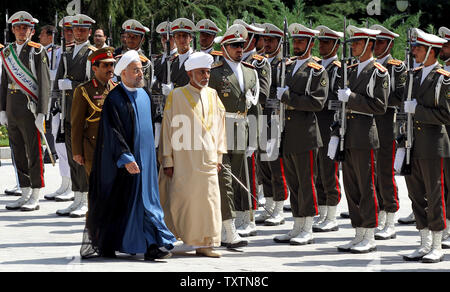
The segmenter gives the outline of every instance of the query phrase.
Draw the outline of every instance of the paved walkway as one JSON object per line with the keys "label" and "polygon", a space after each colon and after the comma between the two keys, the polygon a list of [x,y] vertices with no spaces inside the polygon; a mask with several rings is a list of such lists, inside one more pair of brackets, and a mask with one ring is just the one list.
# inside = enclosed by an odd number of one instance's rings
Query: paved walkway
{"label": "paved walkway", "polygon": [[[218,249],[223,253],[223,258],[217,259],[198,257],[194,254],[187,256],[174,256],[166,261],[155,263],[143,261],[143,255],[132,256],[120,254],[117,259],[101,259],[81,260],[79,254],[80,245],[85,220],[56,216],[55,211],[71,204],[47,201],[42,197],[46,193],[50,193],[58,188],[61,180],[58,174],[58,168],[46,164],[45,171],[46,186],[41,195],[40,210],[28,213],[6,210],[4,205],[17,198],[2,194],[4,189],[16,185],[10,160],[2,160],[0,171],[0,271],[152,271],[163,272],[167,271],[186,272],[257,272],[346,271],[450,271],[450,257],[447,253],[443,262],[435,264],[411,263],[402,260],[402,255],[411,252],[419,243],[418,232],[413,225],[397,225],[397,238],[389,241],[377,241],[377,252],[359,255],[338,252],[336,247],[352,239],[354,235],[349,219],[339,219],[340,230],[336,232],[314,234],[316,243],[308,246],[292,246],[288,244],[277,244],[272,240],[275,235],[286,233],[292,228],[293,221],[290,213],[285,212],[286,224],[276,227],[258,226],[258,235],[250,238],[250,244],[239,252],[229,251],[223,248]],[[411,213],[411,203],[407,196],[405,183],[403,177],[397,177],[401,207],[396,217],[403,217]],[[344,195],[336,213],[347,210],[345,197]]]}

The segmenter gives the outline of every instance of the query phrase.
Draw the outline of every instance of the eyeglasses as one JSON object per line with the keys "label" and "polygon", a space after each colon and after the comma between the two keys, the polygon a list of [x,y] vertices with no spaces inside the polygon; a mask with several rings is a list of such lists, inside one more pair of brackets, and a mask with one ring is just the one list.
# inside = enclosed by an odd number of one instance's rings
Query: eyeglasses
{"label": "eyeglasses", "polygon": [[144,69],[142,68],[135,68],[131,70],[134,74],[144,73]]}
{"label": "eyeglasses", "polygon": [[233,43],[228,46],[231,46],[233,48],[244,48],[244,43],[240,42],[238,43]]}

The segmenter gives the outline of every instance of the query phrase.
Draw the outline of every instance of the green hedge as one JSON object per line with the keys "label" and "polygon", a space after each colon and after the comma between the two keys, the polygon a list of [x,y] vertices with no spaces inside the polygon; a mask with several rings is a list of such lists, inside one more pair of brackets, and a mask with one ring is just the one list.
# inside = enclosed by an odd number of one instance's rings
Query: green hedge
{"label": "green hedge", "polygon": [[9,145],[8,133],[7,130],[5,126],[0,126],[0,147],[6,146],[10,146]]}

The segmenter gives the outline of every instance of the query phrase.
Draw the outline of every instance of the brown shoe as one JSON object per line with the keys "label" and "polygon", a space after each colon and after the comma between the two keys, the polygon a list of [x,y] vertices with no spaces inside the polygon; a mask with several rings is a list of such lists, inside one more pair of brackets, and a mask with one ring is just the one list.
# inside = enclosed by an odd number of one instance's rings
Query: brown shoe
{"label": "brown shoe", "polygon": [[221,257],[221,254],[213,250],[213,248],[199,248],[197,249],[196,250],[196,254],[200,256],[204,256],[208,257],[219,258]]}

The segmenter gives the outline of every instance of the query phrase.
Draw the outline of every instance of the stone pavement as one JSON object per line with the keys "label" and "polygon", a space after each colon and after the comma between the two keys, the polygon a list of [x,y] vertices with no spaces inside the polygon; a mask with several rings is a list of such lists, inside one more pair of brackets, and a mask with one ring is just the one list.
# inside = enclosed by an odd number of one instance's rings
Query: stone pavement
{"label": "stone pavement", "polygon": [[[293,222],[290,212],[285,212],[286,224],[276,227],[258,226],[258,235],[250,238],[249,246],[239,251],[229,251],[223,248],[219,248],[223,255],[220,259],[198,257],[194,254],[186,256],[175,255],[170,259],[159,262],[144,262],[142,253],[135,256],[119,254],[117,259],[101,259],[81,260],[79,254],[80,244],[84,227],[84,220],[56,216],[55,211],[71,204],[66,202],[58,203],[44,200],[43,195],[58,189],[61,179],[58,174],[58,166],[45,165],[45,180],[47,185],[41,195],[40,210],[32,212],[9,211],[4,208],[5,204],[18,198],[3,195],[4,189],[16,185],[11,160],[2,160],[0,171],[0,271],[21,271],[96,272],[100,271],[155,272],[282,272],[307,272],[322,271],[326,272],[359,271],[450,271],[450,250],[448,250],[443,262],[435,264],[411,263],[402,260],[402,255],[411,252],[419,243],[418,230],[412,225],[396,225],[397,238],[389,241],[377,241],[377,252],[361,255],[337,252],[336,247],[351,240],[355,234],[348,219],[339,219],[340,231],[328,233],[315,233],[315,244],[304,246],[292,246],[288,244],[277,244],[272,240],[275,235],[286,233],[291,229]],[[400,208],[396,218],[403,217],[411,213],[411,203],[407,196],[406,186],[403,177],[396,177],[399,186]],[[337,214],[347,210],[345,196],[343,196]]]}

